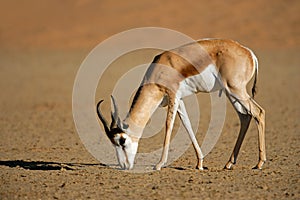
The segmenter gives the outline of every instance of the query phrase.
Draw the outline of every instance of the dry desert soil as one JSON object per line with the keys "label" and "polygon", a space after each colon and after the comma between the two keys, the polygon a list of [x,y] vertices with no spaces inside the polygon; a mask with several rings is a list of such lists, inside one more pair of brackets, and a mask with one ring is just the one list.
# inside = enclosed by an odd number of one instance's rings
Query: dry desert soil
{"label": "dry desert soil", "polygon": [[[299,129],[300,109],[300,70],[299,66],[300,34],[300,2],[296,0],[282,1],[257,0],[247,1],[236,0],[220,1],[189,0],[181,1],[134,0],[128,1],[88,0],[60,1],[56,0],[34,1],[0,0],[0,171],[0,199],[300,199],[300,133]],[[238,161],[232,170],[224,170],[223,168],[233,149],[239,128],[239,120],[232,106],[228,103],[222,134],[211,152],[205,157],[204,164],[208,169],[201,171],[195,170],[196,158],[191,146],[176,160],[159,171],[153,171],[145,173],[132,173],[113,168],[94,158],[85,147],[76,130],[72,112],[72,92],[77,71],[87,55],[96,45],[115,34],[133,28],[146,26],[167,28],[179,31],[195,39],[208,38],[228,38],[236,40],[252,49],[259,59],[258,92],[256,99],[266,110],[266,137],[267,161],[262,170],[252,170],[258,159],[258,137],[256,127],[253,119],[241,149]],[[97,87],[97,100],[104,97],[103,109],[107,116],[110,108],[109,99],[117,79],[129,70],[134,61],[109,69],[106,79]],[[209,99],[207,95],[197,95],[201,114],[197,137],[201,143],[210,121]],[[152,138],[142,140],[139,147],[139,152],[149,152],[163,145],[163,129],[160,134]],[[150,62],[153,57],[145,51],[138,55]],[[180,126],[177,118],[176,127]]]}

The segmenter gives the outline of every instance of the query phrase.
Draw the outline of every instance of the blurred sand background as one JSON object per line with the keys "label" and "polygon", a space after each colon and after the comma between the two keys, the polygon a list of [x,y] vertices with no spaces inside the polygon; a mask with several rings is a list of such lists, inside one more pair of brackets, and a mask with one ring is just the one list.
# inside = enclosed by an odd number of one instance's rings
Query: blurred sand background
{"label": "blurred sand background", "polygon": [[[263,0],[243,1],[237,0],[219,1],[189,0],[181,1],[133,0],[129,1],[87,0],[68,0],[64,1],[52,0],[34,1],[0,0],[0,138],[0,199],[7,199],[230,199],[300,199],[299,129],[300,107],[299,81],[300,9],[300,2],[296,0],[283,1],[277,0],[273,1]],[[252,122],[242,147],[238,162],[233,171],[222,170],[231,153],[239,128],[238,118],[232,108],[228,106],[227,116],[222,135],[214,149],[204,160],[208,170],[201,172],[194,169],[196,160],[192,147],[175,162],[160,171],[143,174],[128,173],[103,166],[86,151],[76,132],[72,116],[72,91],[74,79],[82,61],[97,44],[115,34],[128,29],[145,26],[162,27],[177,30],[195,39],[216,37],[234,39],[254,50],[259,59],[259,72],[257,101],[266,109],[267,117],[266,139],[268,161],[262,171],[252,170],[257,160],[257,134],[255,124]],[[196,136],[201,139],[209,121],[208,116],[210,111],[205,109],[205,100],[201,111],[200,128]],[[145,151],[152,146],[141,144],[140,149]],[[111,91],[106,90],[102,93],[108,100]],[[153,146],[162,146],[162,140],[156,140]],[[109,112],[109,102],[103,110]]]}

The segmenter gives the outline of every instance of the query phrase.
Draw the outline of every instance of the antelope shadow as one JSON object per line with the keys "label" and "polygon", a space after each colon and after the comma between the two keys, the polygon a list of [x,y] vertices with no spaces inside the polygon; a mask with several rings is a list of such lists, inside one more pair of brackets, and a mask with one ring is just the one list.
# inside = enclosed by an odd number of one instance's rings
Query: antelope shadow
{"label": "antelope shadow", "polygon": [[92,166],[107,166],[107,165],[100,163],[65,163],[61,162],[35,161],[13,160],[6,160],[4,161],[0,161],[0,166],[7,166],[11,168],[21,168],[29,170],[46,170],[44,171],[51,170],[74,170],[79,169],[83,167]]}

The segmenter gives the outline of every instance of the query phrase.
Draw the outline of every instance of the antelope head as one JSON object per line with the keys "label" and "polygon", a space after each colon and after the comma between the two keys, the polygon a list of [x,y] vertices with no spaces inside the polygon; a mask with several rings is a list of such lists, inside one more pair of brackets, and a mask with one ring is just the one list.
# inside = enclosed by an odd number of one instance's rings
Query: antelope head
{"label": "antelope head", "polygon": [[138,142],[136,141],[133,142],[132,139],[126,132],[128,125],[123,123],[120,119],[116,102],[113,96],[111,96],[112,103],[114,108],[114,112],[111,112],[111,123],[109,127],[107,121],[101,112],[100,107],[100,106],[103,101],[103,100],[99,101],[97,105],[97,113],[99,118],[103,125],[106,134],[115,148],[118,161],[122,169],[132,169],[134,164],[134,160],[137,150],[138,146]]}

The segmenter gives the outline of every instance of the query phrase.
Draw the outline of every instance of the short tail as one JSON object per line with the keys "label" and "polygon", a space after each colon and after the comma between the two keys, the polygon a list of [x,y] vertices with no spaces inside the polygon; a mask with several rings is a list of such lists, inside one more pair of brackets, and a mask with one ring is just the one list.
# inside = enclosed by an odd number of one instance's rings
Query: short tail
{"label": "short tail", "polygon": [[253,55],[254,63],[255,67],[254,78],[254,80],[252,88],[252,97],[253,99],[256,93],[257,93],[257,89],[256,85],[258,76],[258,61],[255,55],[254,55],[255,54],[251,52]]}

